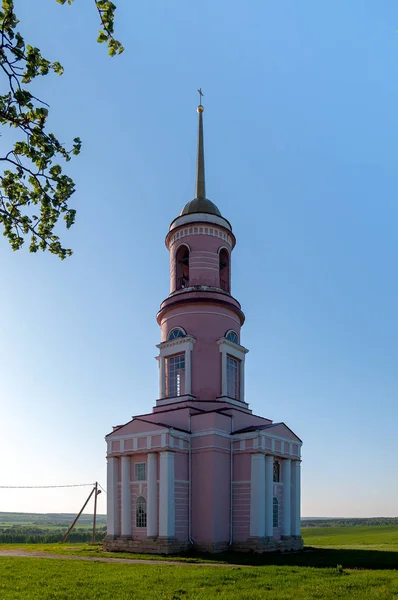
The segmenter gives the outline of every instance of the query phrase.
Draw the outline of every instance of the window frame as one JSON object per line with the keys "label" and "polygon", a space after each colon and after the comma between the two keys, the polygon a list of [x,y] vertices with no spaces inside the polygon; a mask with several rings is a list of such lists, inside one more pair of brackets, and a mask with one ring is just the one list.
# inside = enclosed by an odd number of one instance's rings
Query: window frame
{"label": "window frame", "polygon": [[[186,356],[184,352],[181,352],[165,357],[165,370],[166,374],[165,387],[166,398],[177,398],[185,395]],[[184,372],[184,390],[182,393],[181,386],[182,384],[181,379],[181,372]],[[175,383],[174,380],[174,374],[173,377],[173,381],[170,375],[170,371],[175,372]],[[173,389],[171,389],[171,380],[173,384]]]}
{"label": "window frame", "polygon": [[273,483],[280,483],[281,481],[281,465],[279,460],[274,460],[273,467]]}
{"label": "window frame", "polygon": [[[165,341],[173,341],[180,338],[184,337],[187,335],[185,331],[182,327],[177,327],[179,326],[172,328],[167,335],[167,340]],[[174,337],[170,337],[172,336],[174,332],[177,332],[181,334],[182,335],[175,335]]]}
{"label": "window frame", "polygon": [[278,528],[279,526],[279,501],[277,497],[275,495],[273,498],[273,528]]}
{"label": "window frame", "polygon": [[156,406],[160,406],[176,402],[176,398],[170,398],[166,396],[166,369],[165,362],[167,358],[176,354],[181,353],[185,353],[185,394],[180,399],[186,396],[191,396],[191,358],[194,345],[196,339],[191,335],[187,334],[185,337],[177,338],[171,341],[162,342],[156,346],[159,350],[159,355],[156,357],[159,362],[159,398],[156,402]]}
{"label": "window frame", "polygon": [[[134,464],[134,481],[143,482],[147,481],[147,473],[146,462],[138,462]],[[141,477],[142,473],[143,470],[144,477],[143,478]]]}
{"label": "window frame", "polygon": [[[240,400],[240,377],[241,361],[237,358],[227,353],[226,359],[227,377],[227,396],[235,400]],[[231,380],[232,370],[232,363],[233,365],[233,373],[234,381]]]}
{"label": "window frame", "polygon": [[247,405],[244,399],[244,378],[245,356],[249,350],[239,344],[234,343],[222,336],[217,342],[221,356],[221,392],[220,397],[225,398],[229,398],[227,391],[227,354],[240,361],[239,388],[239,401],[231,398],[228,401],[239,406],[243,403]]}
{"label": "window frame", "polygon": [[[239,338],[238,334],[235,330],[231,329],[225,333],[225,339],[227,339],[229,341],[238,345],[240,345],[239,342]],[[234,339],[230,339],[232,338],[228,336],[232,336],[232,335],[236,336],[236,340]]]}
{"label": "window frame", "polygon": [[135,525],[137,529],[147,529],[147,500],[141,495],[137,497],[135,507]]}

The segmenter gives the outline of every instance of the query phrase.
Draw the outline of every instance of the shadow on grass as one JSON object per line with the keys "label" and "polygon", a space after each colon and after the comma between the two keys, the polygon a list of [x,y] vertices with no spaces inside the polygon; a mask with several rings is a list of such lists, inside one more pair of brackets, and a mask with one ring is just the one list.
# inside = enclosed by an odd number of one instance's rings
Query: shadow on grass
{"label": "shadow on grass", "polygon": [[[385,551],[358,549],[337,549],[305,547],[304,551],[293,553],[271,553],[262,555],[251,553],[246,554],[242,553],[224,553],[217,556],[217,561],[224,562],[228,564],[262,566],[260,565],[289,566],[323,568],[331,567],[335,568],[340,564],[343,568],[354,569],[383,570],[384,569],[398,569],[398,552],[392,551]],[[193,554],[186,555],[196,559],[210,559],[214,561],[215,556],[210,554]]]}

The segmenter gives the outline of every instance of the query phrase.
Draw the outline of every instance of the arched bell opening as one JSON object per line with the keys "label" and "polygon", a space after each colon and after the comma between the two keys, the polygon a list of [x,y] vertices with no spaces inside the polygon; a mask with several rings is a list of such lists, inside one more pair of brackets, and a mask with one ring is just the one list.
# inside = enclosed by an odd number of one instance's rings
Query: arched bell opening
{"label": "arched bell opening", "polygon": [[186,245],[182,245],[177,249],[176,256],[176,290],[183,289],[189,286],[189,249]]}
{"label": "arched bell opening", "polygon": [[219,268],[220,284],[220,288],[224,291],[230,293],[230,259],[228,250],[222,247],[219,252]]}

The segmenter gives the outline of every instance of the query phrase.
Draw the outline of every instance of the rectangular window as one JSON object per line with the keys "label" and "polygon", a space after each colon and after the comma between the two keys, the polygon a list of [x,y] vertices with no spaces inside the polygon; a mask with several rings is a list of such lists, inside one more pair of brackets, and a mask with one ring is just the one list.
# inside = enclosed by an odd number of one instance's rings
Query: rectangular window
{"label": "rectangular window", "polygon": [[146,481],[146,463],[136,463],[135,466],[135,480],[138,481]]}
{"label": "rectangular window", "polygon": [[275,483],[279,483],[280,481],[280,464],[278,461],[274,461],[273,468],[273,482]]}
{"label": "rectangular window", "polygon": [[166,372],[166,397],[177,397],[185,394],[185,353],[184,353],[166,358],[165,362]]}
{"label": "rectangular window", "polygon": [[227,356],[227,393],[228,397],[238,400],[240,395],[239,392],[239,373],[240,361],[228,355]]}

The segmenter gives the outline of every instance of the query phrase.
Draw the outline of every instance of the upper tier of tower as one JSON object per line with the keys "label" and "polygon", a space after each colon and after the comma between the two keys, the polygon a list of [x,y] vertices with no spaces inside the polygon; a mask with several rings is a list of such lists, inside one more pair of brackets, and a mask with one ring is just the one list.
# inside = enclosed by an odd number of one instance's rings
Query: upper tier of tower
{"label": "upper tier of tower", "polygon": [[199,104],[196,188],[196,197],[184,207],[179,216],[172,221],[165,241],[170,255],[170,294],[161,304],[157,317],[161,330],[161,341],[159,345],[160,391],[157,406],[185,402],[187,398],[202,401],[220,401],[237,405],[246,410],[247,406],[244,400],[244,365],[246,350],[240,343],[240,330],[245,318],[239,303],[231,294],[231,255],[236,242],[230,223],[223,217],[217,206],[206,197],[203,132],[203,106]]}

